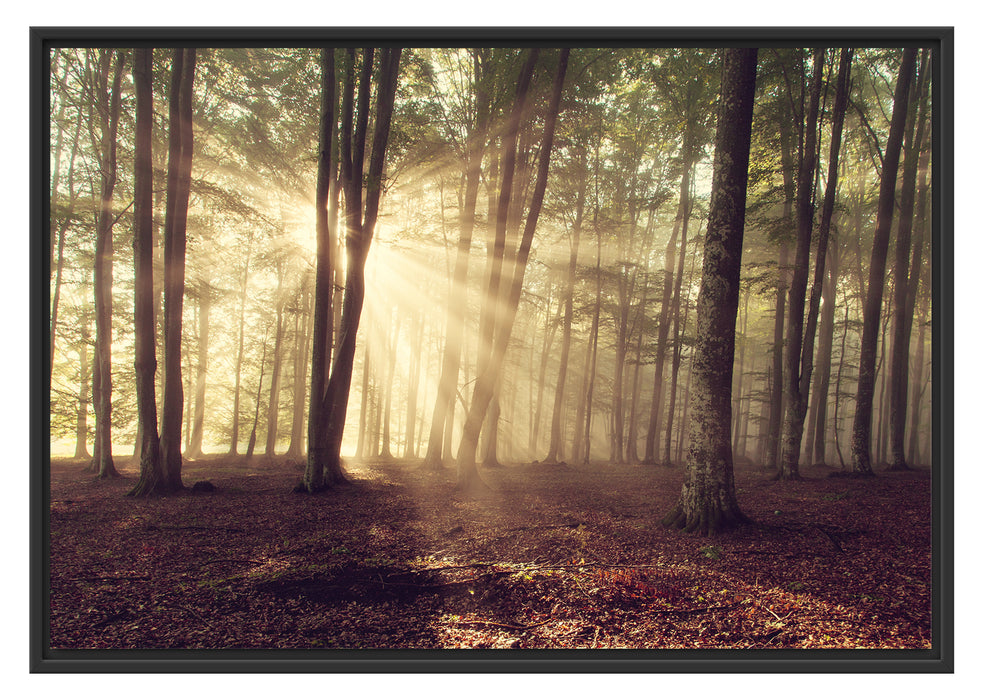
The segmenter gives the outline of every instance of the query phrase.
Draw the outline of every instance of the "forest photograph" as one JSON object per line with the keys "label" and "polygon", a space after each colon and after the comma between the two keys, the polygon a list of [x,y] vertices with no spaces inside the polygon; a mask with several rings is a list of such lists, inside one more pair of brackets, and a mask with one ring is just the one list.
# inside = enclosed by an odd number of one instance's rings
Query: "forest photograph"
{"label": "forest photograph", "polygon": [[[537,650],[565,651],[567,661],[595,649],[667,654],[724,649],[751,659],[835,649],[918,669],[935,661],[951,630],[940,606],[941,504],[952,488],[940,441],[942,327],[937,324],[945,175],[945,35],[925,30],[898,38],[726,41],[469,40],[449,31],[438,41],[309,33],[294,41],[158,40],[49,31],[37,49],[39,116],[39,279],[47,309],[35,347],[44,427],[35,480],[41,560],[32,588],[39,629],[31,654],[85,664],[86,653],[164,652],[282,652],[317,663],[354,650],[441,651],[445,658],[535,658]],[[513,650],[505,656],[460,656],[458,650]]]}

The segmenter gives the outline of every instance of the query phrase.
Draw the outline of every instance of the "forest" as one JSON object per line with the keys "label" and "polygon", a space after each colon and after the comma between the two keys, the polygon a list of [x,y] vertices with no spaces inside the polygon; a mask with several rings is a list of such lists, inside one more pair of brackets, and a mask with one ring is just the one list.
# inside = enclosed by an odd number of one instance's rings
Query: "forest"
{"label": "forest", "polygon": [[49,289],[49,635],[51,648],[864,648],[927,649],[933,646],[931,582],[933,123],[934,51],[919,46],[722,48],[352,47],[52,48],[47,55]]}

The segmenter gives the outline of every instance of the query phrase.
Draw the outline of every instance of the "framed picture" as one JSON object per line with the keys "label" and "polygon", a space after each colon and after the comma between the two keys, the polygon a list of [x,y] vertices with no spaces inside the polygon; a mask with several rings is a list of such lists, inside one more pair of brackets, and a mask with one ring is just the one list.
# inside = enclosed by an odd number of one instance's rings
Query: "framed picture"
{"label": "framed picture", "polygon": [[33,330],[31,671],[952,672],[952,55],[952,28],[45,28],[31,29],[32,319],[46,319]]}

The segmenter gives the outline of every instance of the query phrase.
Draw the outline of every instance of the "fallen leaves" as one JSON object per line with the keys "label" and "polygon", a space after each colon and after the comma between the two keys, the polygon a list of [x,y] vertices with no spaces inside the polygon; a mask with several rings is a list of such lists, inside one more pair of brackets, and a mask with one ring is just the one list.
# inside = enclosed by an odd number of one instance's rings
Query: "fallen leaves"
{"label": "fallen leaves", "polygon": [[661,528],[659,521],[678,496],[683,472],[664,467],[511,467],[483,473],[493,492],[475,500],[455,492],[450,474],[423,474],[412,463],[390,462],[350,466],[351,485],[310,497],[290,491],[299,474],[286,465],[250,465],[213,457],[186,466],[188,483],[207,478],[218,490],[147,499],[125,498],[137,474],[123,470],[123,479],[94,481],[70,463],[52,464],[50,626],[52,648],[926,648],[931,646],[930,482],[925,472],[891,474],[844,489],[842,481],[804,470],[809,479],[778,483],[753,470],[738,473],[739,502],[756,524],[710,539]]}

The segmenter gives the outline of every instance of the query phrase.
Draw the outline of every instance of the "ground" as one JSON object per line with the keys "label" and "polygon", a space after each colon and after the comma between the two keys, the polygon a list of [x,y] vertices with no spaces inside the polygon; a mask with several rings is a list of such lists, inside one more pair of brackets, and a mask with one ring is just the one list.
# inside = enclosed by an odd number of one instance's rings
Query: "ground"
{"label": "ground", "polygon": [[755,523],[709,539],[659,525],[680,494],[683,471],[671,467],[527,465],[481,470],[491,492],[478,498],[455,491],[453,470],[434,475],[405,460],[347,465],[352,483],[314,496],[292,492],[303,472],[288,463],[215,457],[185,462],[184,483],[208,480],[216,487],[163,498],[127,498],[137,479],[137,465],[123,466],[121,479],[95,481],[79,462],[56,460],[51,465],[50,552],[50,643],[52,649],[238,648],[931,648],[930,478],[927,470],[887,473],[865,480],[830,477],[828,468],[804,468],[801,481],[781,482],[747,464],[736,473],[739,506]]}

